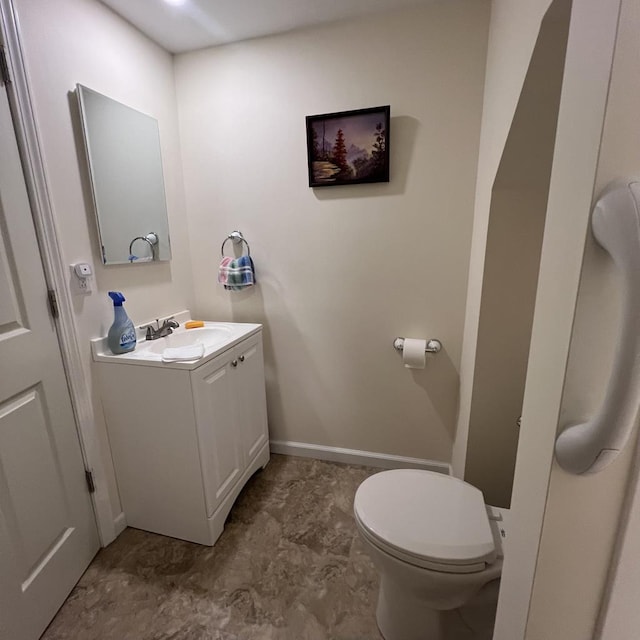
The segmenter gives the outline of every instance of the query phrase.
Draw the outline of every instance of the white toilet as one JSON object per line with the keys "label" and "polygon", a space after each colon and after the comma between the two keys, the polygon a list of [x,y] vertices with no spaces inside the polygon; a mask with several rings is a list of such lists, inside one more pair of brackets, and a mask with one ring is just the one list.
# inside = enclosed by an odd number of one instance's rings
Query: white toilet
{"label": "white toilet", "polygon": [[375,474],[363,482],[357,490],[354,502],[355,519],[367,551],[380,573],[380,588],[377,609],[377,623],[385,640],[490,640],[502,566],[503,511],[490,507],[491,521],[487,512],[482,493],[474,487],[454,477],[424,470],[400,469]]}

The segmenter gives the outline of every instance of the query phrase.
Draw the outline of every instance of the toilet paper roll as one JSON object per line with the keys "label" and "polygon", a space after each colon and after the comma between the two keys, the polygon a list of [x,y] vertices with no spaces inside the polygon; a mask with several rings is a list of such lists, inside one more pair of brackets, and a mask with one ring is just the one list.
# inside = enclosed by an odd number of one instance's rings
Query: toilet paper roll
{"label": "toilet paper roll", "polygon": [[406,368],[415,369],[424,369],[426,361],[426,340],[422,339],[409,338],[405,338],[403,348],[403,363]]}

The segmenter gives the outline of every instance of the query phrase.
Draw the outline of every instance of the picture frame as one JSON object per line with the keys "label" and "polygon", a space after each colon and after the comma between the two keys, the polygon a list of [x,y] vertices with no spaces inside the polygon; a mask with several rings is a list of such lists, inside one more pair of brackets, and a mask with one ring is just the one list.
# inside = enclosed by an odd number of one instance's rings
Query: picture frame
{"label": "picture frame", "polygon": [[309,187],[313,188],[320,187],[383,182],[389,182],[389,149],[390,105],[315,115],[306,117],[307,151]]}

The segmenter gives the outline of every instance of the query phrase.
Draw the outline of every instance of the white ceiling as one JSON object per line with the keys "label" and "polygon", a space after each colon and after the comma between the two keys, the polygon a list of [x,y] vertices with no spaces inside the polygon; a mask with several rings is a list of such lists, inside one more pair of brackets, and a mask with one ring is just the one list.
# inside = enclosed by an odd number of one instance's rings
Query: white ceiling
{"label": "white ceiling", "polygon": [[172,6],[164,0],[100,0],[167,50],[176,53],[287,31],[299,28],[413,5],[424,4],[433,0],[185,0],[180,6]]}

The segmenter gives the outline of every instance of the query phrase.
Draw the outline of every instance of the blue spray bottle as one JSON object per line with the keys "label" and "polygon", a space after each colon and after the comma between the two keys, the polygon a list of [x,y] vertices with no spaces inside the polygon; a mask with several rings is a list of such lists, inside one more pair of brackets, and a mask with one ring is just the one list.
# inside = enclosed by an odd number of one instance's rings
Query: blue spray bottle
{"label": "blue spray bottle", "polygon": [[107,340],[108,345],[113,354],[120,354],[129,352],[135,349],[137,340],[135,327],[121,304],[126,300],[121,292],[110,291],[108,295],[112,298],[114,306],[114,321],[108,333]]}

